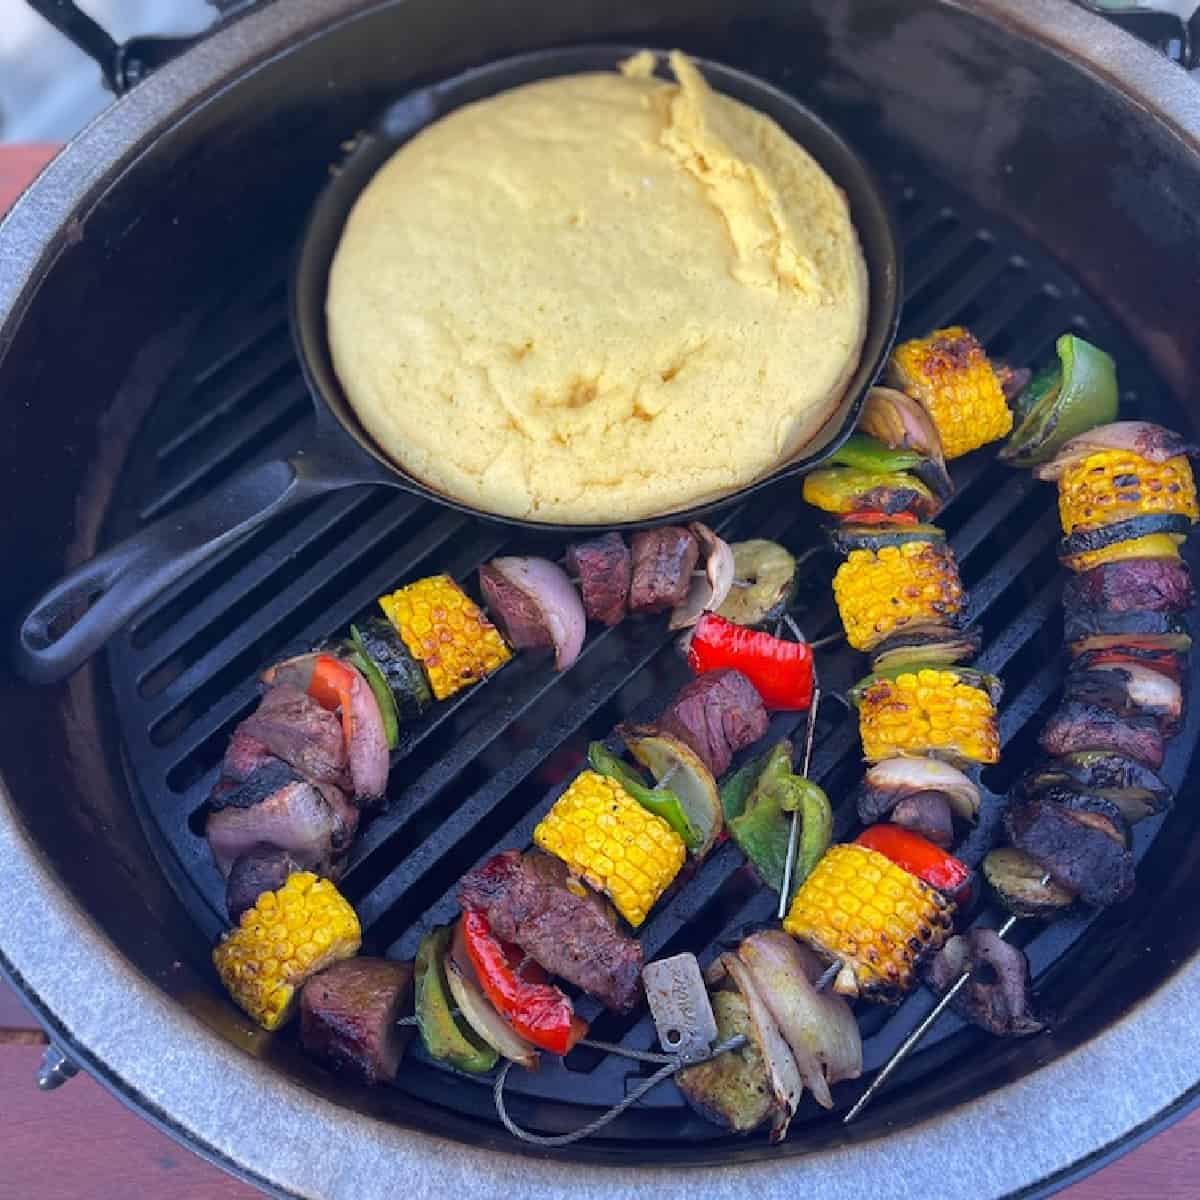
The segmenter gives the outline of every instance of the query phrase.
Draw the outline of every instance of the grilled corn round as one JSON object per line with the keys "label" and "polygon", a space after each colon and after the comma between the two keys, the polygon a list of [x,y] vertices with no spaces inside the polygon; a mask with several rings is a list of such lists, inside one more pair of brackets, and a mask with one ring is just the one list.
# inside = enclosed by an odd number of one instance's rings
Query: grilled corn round
{"label": "grilled corn round", "polygon": [[1193,522],[1200,518],[1191,466],[1185,456],[1177,456],[1156,464],[1129,450],[1104,450],[1087,456],[1064,470],[1059,478],[1059,509],[1064,533],[1099,528],[1146,514],[1174,514],[1186,517]]}

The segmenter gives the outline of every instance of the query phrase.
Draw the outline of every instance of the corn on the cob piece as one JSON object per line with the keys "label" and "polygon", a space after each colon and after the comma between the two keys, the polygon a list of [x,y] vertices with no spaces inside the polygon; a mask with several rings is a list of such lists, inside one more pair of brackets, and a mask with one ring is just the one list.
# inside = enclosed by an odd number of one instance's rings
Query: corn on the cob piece
{"label": "corn on the cob piece", "polygon": [[637,927],[682,867],[686,854],[684,842],[665,820],[644,808],[615,780],[592,771],[584,771],[576,778],[534,830],[534,841],[540,848],[559,857],[572,871],[609,896],[631,926]]}
{"label": "corn on the cob piece", "polygon": [[1192,469],[1186,457],[1177,456],[1156,464],[1129,450],[1105,450],[1090,455],[1063,470],[1058,482],[1060,515],[1064,533],[1099,528],[1124,520],[1148,514],[1176,514],[1185,516],[1193,522],[1200,518]]}
{"label": "corn on the cob piece", "polygon": [[833,589],[848,642],[855,649],[868,651],[906,625],[943,621],[956,615],[963,605],[963,592],[952,550],[943,542],[915,541],[872,549],[853,549],[834,575]]}
{"label": "corn on the cob piece", "polygon": [[356,913],[331,882],[308,872],[293,873],[279,890],[262,894],[254,906],[243,914],[237,928],[225,935],[213,953],[213,960],[221,980],[237,1004],[268,1031],[278,1029],[291,1015],[300,986],[309,978],[335,962],[356,955],[361,945],[361,929]]}
{"label": "corn on the cob piece", "polygon": [[982,346],[967,329],[955,326],[935,331],[927,337],[904,342],[893,351],[888,373],[892,384],[919,401],[929,413],[940,436],[945,457],[952,459],[1008,434],[1014,424],[997,375]]}
{"label": "corn on the cob piece", "polygon": [[960,680],[952,670],[923,669],[899,674],[893,679],[879,679],[865,688],[859,708],[860,732],[865,760],[876,762],[896,756],[917,756],[930,753],[956,761],[963,760],[989,764],[999,760],[999,740],[994,703],[986,692]]}
{"label": "corn on the cob piece", "polygon": [[1063,558],[1064,565],[1073,571],[1083,573],[1096,566],[1133,559],[1148,558],[1179,559],[1179,546],[1185,541],[1185,535],[1158,533],[1116,542],[1096,550],[1083,552]]}
{"label": "corn on the cob piece", "polygon": [[499,633],[479,608],[447,574],[421,579],[379,599],[380,606],[401,637],[409,651],[424,667],[435,697],[440,701],[495,671],[511,658],[511,651]]}
{"label": "corn on the cob piece", "polygon": [[938,949],[948,936],[954,906],[945,896],[874,850],[853,844],[831,846],[799,889],[784,922],[784,930],[844,964],[833,986],[840,993],[888,1003],[896,1001],[914,985],[914,968],[926,953]]}

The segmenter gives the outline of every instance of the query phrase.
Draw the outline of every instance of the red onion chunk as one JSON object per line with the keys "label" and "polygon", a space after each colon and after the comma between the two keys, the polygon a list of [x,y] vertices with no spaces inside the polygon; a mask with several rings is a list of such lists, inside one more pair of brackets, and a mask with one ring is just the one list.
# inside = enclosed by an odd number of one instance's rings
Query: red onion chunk
{"label": "red onion chunk", "polygon": [[1171,458],[1196,452],[1196,447],[1186,441],[1178,434],[1154,423],[1142,421],[1118,421],[1089,430],[1065,443],[1053,460],[1036,468],[1034,474],[1040,479],[1053,481],[1058,479],[1067,469],[1083,459],[1095,453],[1112,450],[1130,451],[1154,463],[1162,463]]}
{"label": "red onion chunk", "polygon": [[390,762],[387,738],[378,703],[366,681],[357,670],[351,667],[354,678],[351,691],[351,715],[352,732],[347,749],[351,776],[356,797],[371,800],[382,797],[386,789]]}
{"label": "red onion chunk", "polygon": [[693,576],[685,600],[672,611],[668,627],[671,631],[694,626],[705,611],[717,610],[726,599],[732,587],[735,575],[734,555],[731,547],[704,524],[695,521],[688,526],[700,547],[700,555],[704,565],[703,573]]}
{"label": "red onion chunk", "polygon": [[[565,572],[555,563],[543,558],[508,556],[492,560],[487,567],[501,578],[507,587],[496,588],[494,578],[492,584],[484,583],[490,599],[500,598],[500,605],[493,614],[517,649],[547,644],[537,633],[537,624],[548,637],[555,650],[555,667],[561,671],[572,665],[580,653],[586,630],[586,617],[581,599]],[[521,622],[506,620],[505,607],[512,607],[515,615],[518,604],[522,612]],[[507,588],[516,593],[506,605]],[[487,578],[481,570],[481,580]]]}

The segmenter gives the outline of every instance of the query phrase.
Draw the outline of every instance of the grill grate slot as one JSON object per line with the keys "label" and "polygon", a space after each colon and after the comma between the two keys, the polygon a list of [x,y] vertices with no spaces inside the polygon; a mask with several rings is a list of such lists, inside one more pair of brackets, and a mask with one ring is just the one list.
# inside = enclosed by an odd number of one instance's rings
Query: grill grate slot
{"label": "grill grate slot", "polygon": [[[266,663],[342,630],[383,592],[425,572],[445,570],[472,587],[476,565],[505,549],[558,555],[561,541],[532,539],[393,492],[357,489],[323,499],[268,527],[179,583],[109,647],[110,674],[137,802],[167,872],[208,937],[221,929],[224,891],[201,838],[205,802],[231,729],[255,703],[255,673]],[[660,622],[629,621],[611,630],[591,629],[579,662],[562,677],[527,655],[403,729],[384,810],[364,824],[342,885],[360,910],[369,950],[411,957],[423,932],[454,915],[457,878],[500,847],[528,845],[535,824],[583,760],[588,739],[607,736],[620,719],[650,717],[687,675]],[[135,444],[108,522],[113,538],[219,484],[241,465],[294,450],[310,417],[286,327],[284,263],[253,275],[205,318]],[[908,295],[902,337],[961,322],[1015,366],[1045,358],[1063,329],[1084,330],[1119,356],[1126,408],[1178,423],[1143,358],[1098,306],[1033,245],[907,164],[888,179],[906,249]],[[1000,726],[1006,755],[982,779],[998,797],[1026,765],[1061,680],[1059,588],[1052,492],[983,453],[952,464],[959,491],[940,519],[956,550],[986,644],[978,665],[1007,679]],[[648,957],[691,948],[706,962],[747,929],[772,919],[775,899],[758,886],[734,844],[724,843],[657,907],[640,932]],[[577,1050],[566,1063],[547,1062],[540,1074],[510,1076],[511,1092],[576,1107],[565,1127],[622,1098],[644,1072],[623,1060]],[[823,707],[812,771],[834,798],[839,837],[856,827],[847,795],[861,773],[856,727],[845,707],[832,699]],[[800,502],[796,485],[785,485],[724,518],[727,537],[776,537],[796,553],[822,540],[814,514]],[[468,1081],[429,1061],[418,1048],[403,1086],[471,1115],[488,1113],[487,1082]],[[930,997],[920,991],[893,1013],[868,1009],[862,1014],[867,1068],[877,1067],[930,1007]],[[811,638],[837,628],[827,581],[835,562],[828,552],[812,560],[801,585],[802,623]],[[1075,918],[1027,938],[1034,971],[1052,975],[1090,922]],[[613,1019],[584,997],[579,1006],[599,1036],[645,1050],[655,1039],[646,1013]],[[949,1018],[901,1072],[901,1083],[930,1071],[977,1036]],[[689,1114],[671,1084],[651,1094],[642,1107],[669,1116],[679,1137],[712,1138],[711,1128]],[[836,694],[865,671],[865,660],[841,644],[821,658],[825,688]],[[1172,746],[1165,774],[1175,784],[1187,759],[1186,734]],[[778,716],[771,735],[797,737],[799,717]],[[653,1137],[634,1120],[616,1126],[623,1138]],[[1145,825],[1136,832],[1139,855],[1155,832]],[[798,1121],[826,1119],[807,1105]]]}

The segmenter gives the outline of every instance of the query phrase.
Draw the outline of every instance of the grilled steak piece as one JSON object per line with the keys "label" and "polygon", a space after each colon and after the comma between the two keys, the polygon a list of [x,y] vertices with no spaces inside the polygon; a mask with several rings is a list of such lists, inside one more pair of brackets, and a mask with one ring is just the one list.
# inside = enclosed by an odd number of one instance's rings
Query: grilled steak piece
{"label": "grilled steak piece", "polygon": [[690,588],[691,576],[699,558],[699,545],[694,535],[687,529],[676,526],[666,526],[633,534],[631,550],[631,576],[629,607],[633,612],[656,613],[673,609],[685,599]]}
{"label": "grilled steak piece", "polygon": [[966,969],[972,970],[972,978],[950,1004],[960,1016],[997,1036],[1020,1036],[1039,1032],[1045,1025],[1033,1014],[1027,958],[1021,950],[999,937],[995,930],[980,928],[951,938],[931,961],[925,973],[929,985],[938,993],[945,993]]}
{"label": "grilled steak piece", "polygon": [[253,907],[262,893],[279,890],[291,874],[305,869],[288,852],[260,843],[234,863],[229,873],[226,888],[226,905],[231,922],[237,924],[244,912]]}
{"label": "grilled steak piece", "polygon": [[1072,811],[1062,804],[1039,798],[1010,809],[1005,816],[1005,826],[1011,844],[1038,861],[1055,882],[1077,894],[1087,903],[1096,907],[1103,907],[1125,899],[1133,892],[1135,880],[1133,856],[1110,831],[1111,816],[1102,824],[1089,822],[1096,814],[1086,811]]}
{"label": "grilled steak piece", "polygon": [[580,896],[568,886],[569,870],[559,859],[537,851],[508,850],[496,855],[463,878],[457,891],[462,908],[483,911],[498,937],[515,943],[547,971],[581,988],[615,1012],[629,1012],[639,1000],[642,951],[639,941],[620,932],[613,910],[603,898],[589,891]]}
{"label": "grilled steak piece", "polygon": [[413,1027],[397,1025],[398,1020],[412,1012],[413,986],[413,963],[363,957],[340,961],[306,981],[300,996],[301,1040],[305,1050],[339,1069],[346,1069],[369,1084],[394,1082]]}
{"label": "grilled steak piece", "polygon": [[1074,670],[1067,675],[1064,694],[1068,699],[1096,705],[1124,718],[1141,716],[1154,717],[1165,736],[1170,737],[1177,732],[1183,716],[1183,692],[1179,683],[1162,673],[1135,665],[1113,665],[1086,671]]}
{"label": "grilled steak piece", "polygon": [[1100,565],[1081,573],[1070,575],[1063,592],[1063,601],[1065,609],[1082,608],[1100,609],[1112,612],[1147,611],[1178,613],[1191,608],[1194,602],[1193,587],[1188,566],[1180,559],[1132,559]]}
{"label": "grilled steak piece", "polygon": [[626,615],[630,593],[632,570],[631,554],[620,534],[611,532],[602,536],[572,545],[567,549],[566,562],[568,573],[577,578],[587,619],[609,626],[617,625]]}
{"label": "grilled steak piece", "polygon": [[769,720],[763,701],[750,681],[736,669],[727,668],[702,674],[683,688],[656,723],[660,729],[677,737],[688,745],[704,762],[716,779],[724,774],[736,752],[752,744],[765,734]]}
{"label": "grilled steak piece", "polygon": [[209,801],[213,808],[233,807],[246,808],[262,801],[289,783],[299,780],[301,776],[287,763],[273,755],[263,743],[243,731],[239,725],[228,746],[223,761],[220,775],[210,794]]}
{"label": "grilled steak piece", "polygon": [[1043,728],[1039,738],[1039,745],[1050,755],[1059,756],[1082,750],[1106,750],[1131,757],[1156,770],[1162,765],[1165,743],[1157,721],[1149,716],[1119,716],[1094,704],[1068,699],[1060,707]]}
{"label": "grilled steak piece", "polygon": [[316,782],[331,783],[346,790],[351,788],[346,747],[341,724],[335,715],[323,708],[304,692],[289,684],[278,684],[266,692],[256,711],[239,725],[235,732],[250,736],[264,745],[274,755],[290,765],[301,775]]}
{"label": "grilled steak piece", "polygon": [[235,861],[263,844],[287,851],[305,869],[335,878],[338,855],[334,843],[344,838],[343,822],[315,785],[307,781],[291,782],[269,797],[250,808],[227,807],[209,814],[206,827],[206,837],[221,874],[227,877]]}
{"label": "grilled steak piece", "polygon": [[479,577],[482,594],[492,617],[515,649],[526,650],[552,647],[555,643],[543,613],[532,597],[513,583],[499,570],[490,563],[479,566]]}

